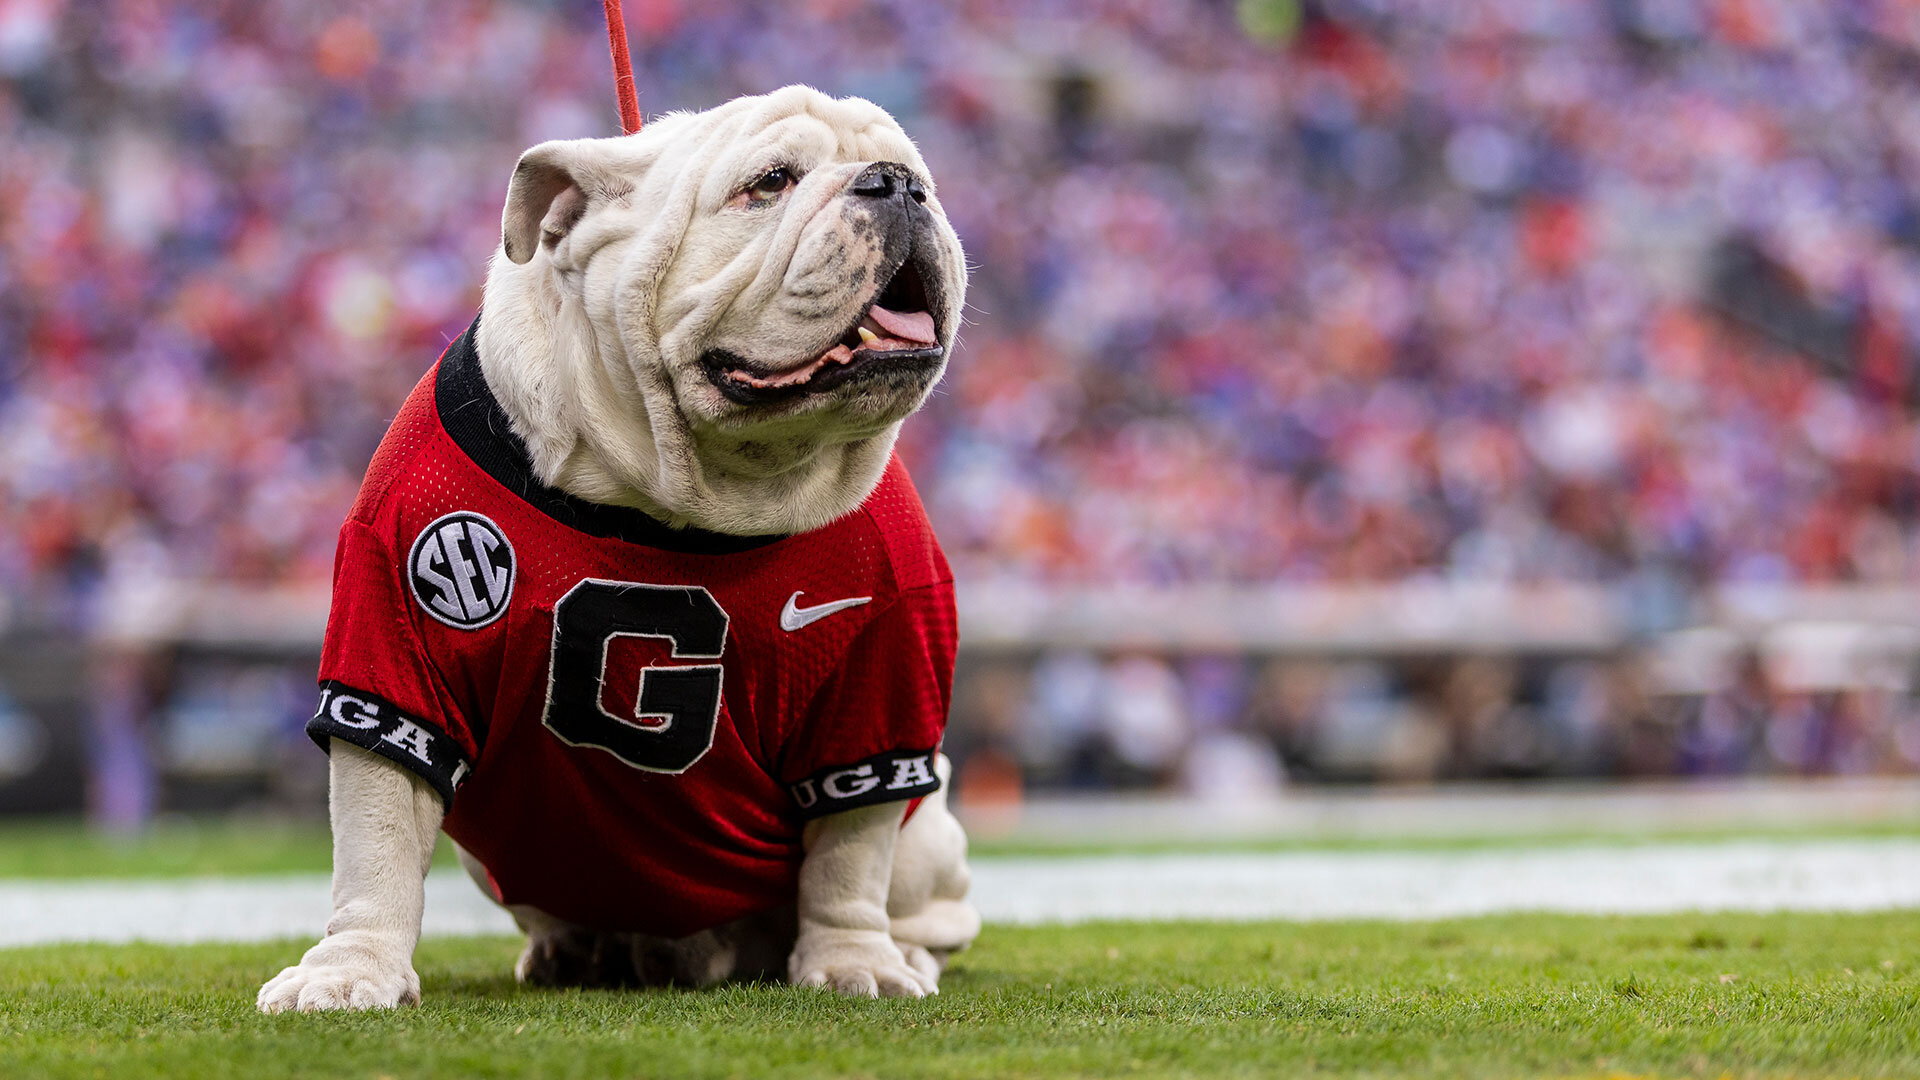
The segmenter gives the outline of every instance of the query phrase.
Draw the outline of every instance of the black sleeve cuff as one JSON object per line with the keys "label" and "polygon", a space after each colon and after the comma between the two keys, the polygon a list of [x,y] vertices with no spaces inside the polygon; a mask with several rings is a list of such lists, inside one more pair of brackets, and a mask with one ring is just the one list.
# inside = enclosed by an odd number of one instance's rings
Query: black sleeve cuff
{"label": "black sleeve cuff", "polygon": [[887,802],[925,797],[939,790],[940,781],[934,767],[935,750],[921,751],[898,751],[879,754],[852,765],[824,769],[788,786],[803,819]]}
{"label": "black sleeve cuff", "polygon": [[322,681],[319,708],[306,726],[306,733],[325,751],[330,738],[336,738],[394,761],[429,782],[441,796],[444,805],[450,807],[455,791],[471,770],[471,762],[464,750],[434,724],[409,714],[382,697],[333,681]]}

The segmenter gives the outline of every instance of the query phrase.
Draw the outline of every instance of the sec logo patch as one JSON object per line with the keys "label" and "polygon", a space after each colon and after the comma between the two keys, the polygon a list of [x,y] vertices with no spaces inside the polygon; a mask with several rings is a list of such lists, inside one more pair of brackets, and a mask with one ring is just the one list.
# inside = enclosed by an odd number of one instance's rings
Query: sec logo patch
{"label": "sec logo patch", "polygon": [[513,589],[516,568],[513,550],[503,531],[490,519],[477,513],[462,511],[444,515],[424,528],[413,543],[407,562],[408,577],[415,600],[435,619],[454,628],[476,629],[494,622],[505,612]]}

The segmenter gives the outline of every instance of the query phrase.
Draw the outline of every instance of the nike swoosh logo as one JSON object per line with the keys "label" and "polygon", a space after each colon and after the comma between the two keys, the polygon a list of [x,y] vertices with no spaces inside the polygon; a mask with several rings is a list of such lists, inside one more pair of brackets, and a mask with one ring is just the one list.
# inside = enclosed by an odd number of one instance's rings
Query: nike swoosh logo
{"label": "nike swoosh logo", "polygon": [[780,616],[780,626],[784,631],[793,632],[821,619],[844,610],[869,603],[873,597],[854,597],[802,608],[796,604],[802,592],[796,591],[788,600]]}

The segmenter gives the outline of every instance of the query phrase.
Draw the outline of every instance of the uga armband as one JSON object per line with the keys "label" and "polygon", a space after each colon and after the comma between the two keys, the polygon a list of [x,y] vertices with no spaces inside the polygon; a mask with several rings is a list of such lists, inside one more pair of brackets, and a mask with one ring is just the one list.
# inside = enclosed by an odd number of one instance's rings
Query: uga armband
{"label": "uga armband", "polygon": [[939,790],[940,780],[934,769],[934,750],[917,752],[899,751],[876,755],[853,765],[824,769],[788,786],[802,817],[809,818],[892,801],[920,798]]}
{"label": "uga armband", "polygon": [[325,751],[330,738],[336,738],[394,761],[429,782],[441,796],[444,805],[450,805],[457,788],[470,771],[471,762],[461,747],[435,726],[404,711],[382,697],[333,681],[322,682],[319,706],[305,731]]}

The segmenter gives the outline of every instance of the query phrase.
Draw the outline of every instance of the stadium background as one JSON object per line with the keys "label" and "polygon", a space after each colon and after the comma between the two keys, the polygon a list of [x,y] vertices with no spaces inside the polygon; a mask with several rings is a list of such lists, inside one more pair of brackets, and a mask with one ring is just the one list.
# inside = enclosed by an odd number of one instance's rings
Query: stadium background
{"label": "stadium background", "polygon": [[[1318,782],[1914,773],[1919,767],[1915,344],[1920,332],[1920,8],[1880,2],[1403,0],[704,4],[627,0],[641,104],[650,115],[801,81],[879,101],[918,139],[976,268],[969,323],[947,381],[901,443],[961,580],[965,647],[950,741],[962,805],[1002,808],[1047,793],[1128,790],[1243,801]],[[126,826],[158,812],[236,807],[317,812],[325,764],[303,737],[335,533],[373,447],[406,391],[474,311],[511,163],[533,141],[616,131],[599,5],[585,3],[0,0],[0,810],[80,811]]]}

